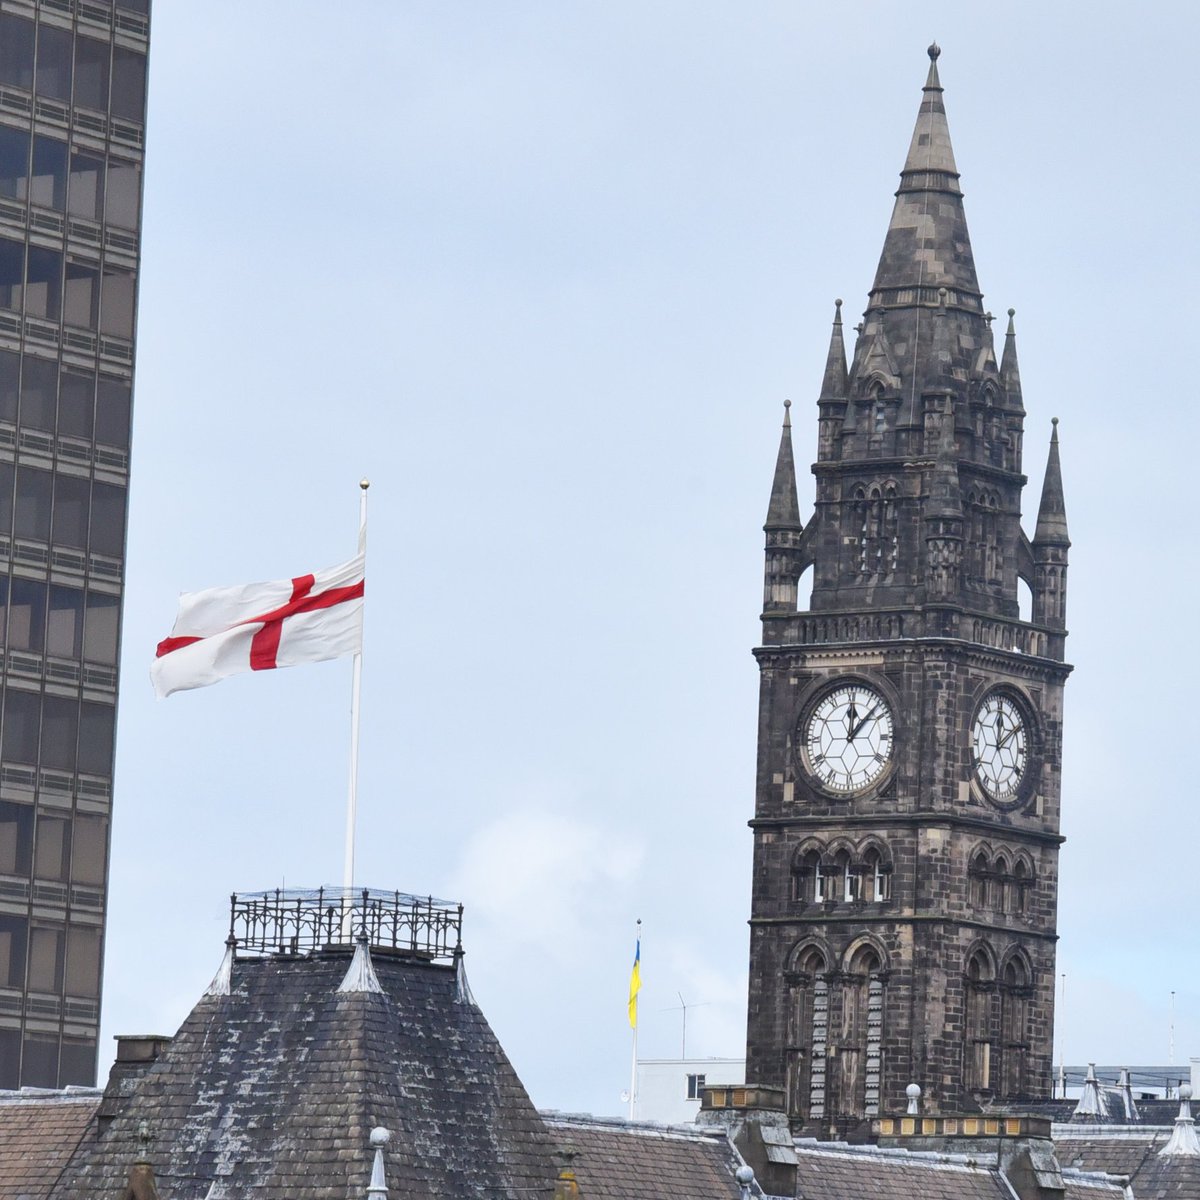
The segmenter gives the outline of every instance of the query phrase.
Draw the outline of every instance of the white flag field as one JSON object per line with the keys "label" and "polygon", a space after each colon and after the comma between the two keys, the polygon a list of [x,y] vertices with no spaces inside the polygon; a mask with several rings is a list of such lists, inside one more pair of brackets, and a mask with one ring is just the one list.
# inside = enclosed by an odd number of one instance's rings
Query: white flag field
{"label": "white flag field", "polygon": [[238,673],[291,666],[361,653],[365,580],[365,553],[341,565],[292,579],[182,593],[172,634],[159,643],[150,676],[159,700],[179,691],[207,686]]}

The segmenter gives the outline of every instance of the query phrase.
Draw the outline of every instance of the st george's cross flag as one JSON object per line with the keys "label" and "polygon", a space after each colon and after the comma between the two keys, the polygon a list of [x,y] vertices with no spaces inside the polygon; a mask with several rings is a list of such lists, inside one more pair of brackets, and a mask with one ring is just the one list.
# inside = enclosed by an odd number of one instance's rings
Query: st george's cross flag
{"label": "st george's cross flag", "polygon": [[321,661],[361,652],[366,556],[362,553],[342,565],[290,579],[181,594],[177,618],[170,636],[159,643],[150,674],[158,699],[179,691],[207,686],[235,674]]}

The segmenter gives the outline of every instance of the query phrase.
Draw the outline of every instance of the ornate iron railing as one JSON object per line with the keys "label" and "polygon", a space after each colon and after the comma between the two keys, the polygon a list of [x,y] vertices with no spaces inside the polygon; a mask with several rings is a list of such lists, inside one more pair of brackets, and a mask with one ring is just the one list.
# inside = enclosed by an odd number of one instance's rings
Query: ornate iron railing
{"label": "ornate iron railing", "polygon": [[230,933],[239,955],[300,955],[352,945],[364,935],[372,949],[402,953],[433,961],[452,961],[461,951],[462,905],[437,899],[374,889],[319,888],[314,890],[284,889],[255,893],[236,893],[231,896]]}

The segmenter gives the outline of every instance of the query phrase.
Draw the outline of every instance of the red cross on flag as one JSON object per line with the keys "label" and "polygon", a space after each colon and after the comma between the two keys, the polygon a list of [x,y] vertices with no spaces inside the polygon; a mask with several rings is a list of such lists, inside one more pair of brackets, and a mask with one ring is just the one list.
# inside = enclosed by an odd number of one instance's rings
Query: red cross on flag
{"label": "red cross on flag", "polygon": [[177,618],[170,636],[159,643],[150,675],[159,700],[179,691],[210,685],[234,674],[321,661],[361,653],[365,564],[364,553],[341,565],[292,579],[181,594]]}

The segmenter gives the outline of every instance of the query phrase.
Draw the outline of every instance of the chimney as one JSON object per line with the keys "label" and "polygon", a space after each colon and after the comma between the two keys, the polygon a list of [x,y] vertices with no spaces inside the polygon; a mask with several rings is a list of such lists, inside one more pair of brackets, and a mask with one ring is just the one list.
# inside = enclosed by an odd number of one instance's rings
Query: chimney
{"label": "chimney", "polygon": [[161,1035],[117,1035],[117,1054],[111,1069],[97,1113],[97,1135],[102,1136],[115,1117],[119,1114],[141,1078],[163,1054],[172,1042],[172,1037]]}

